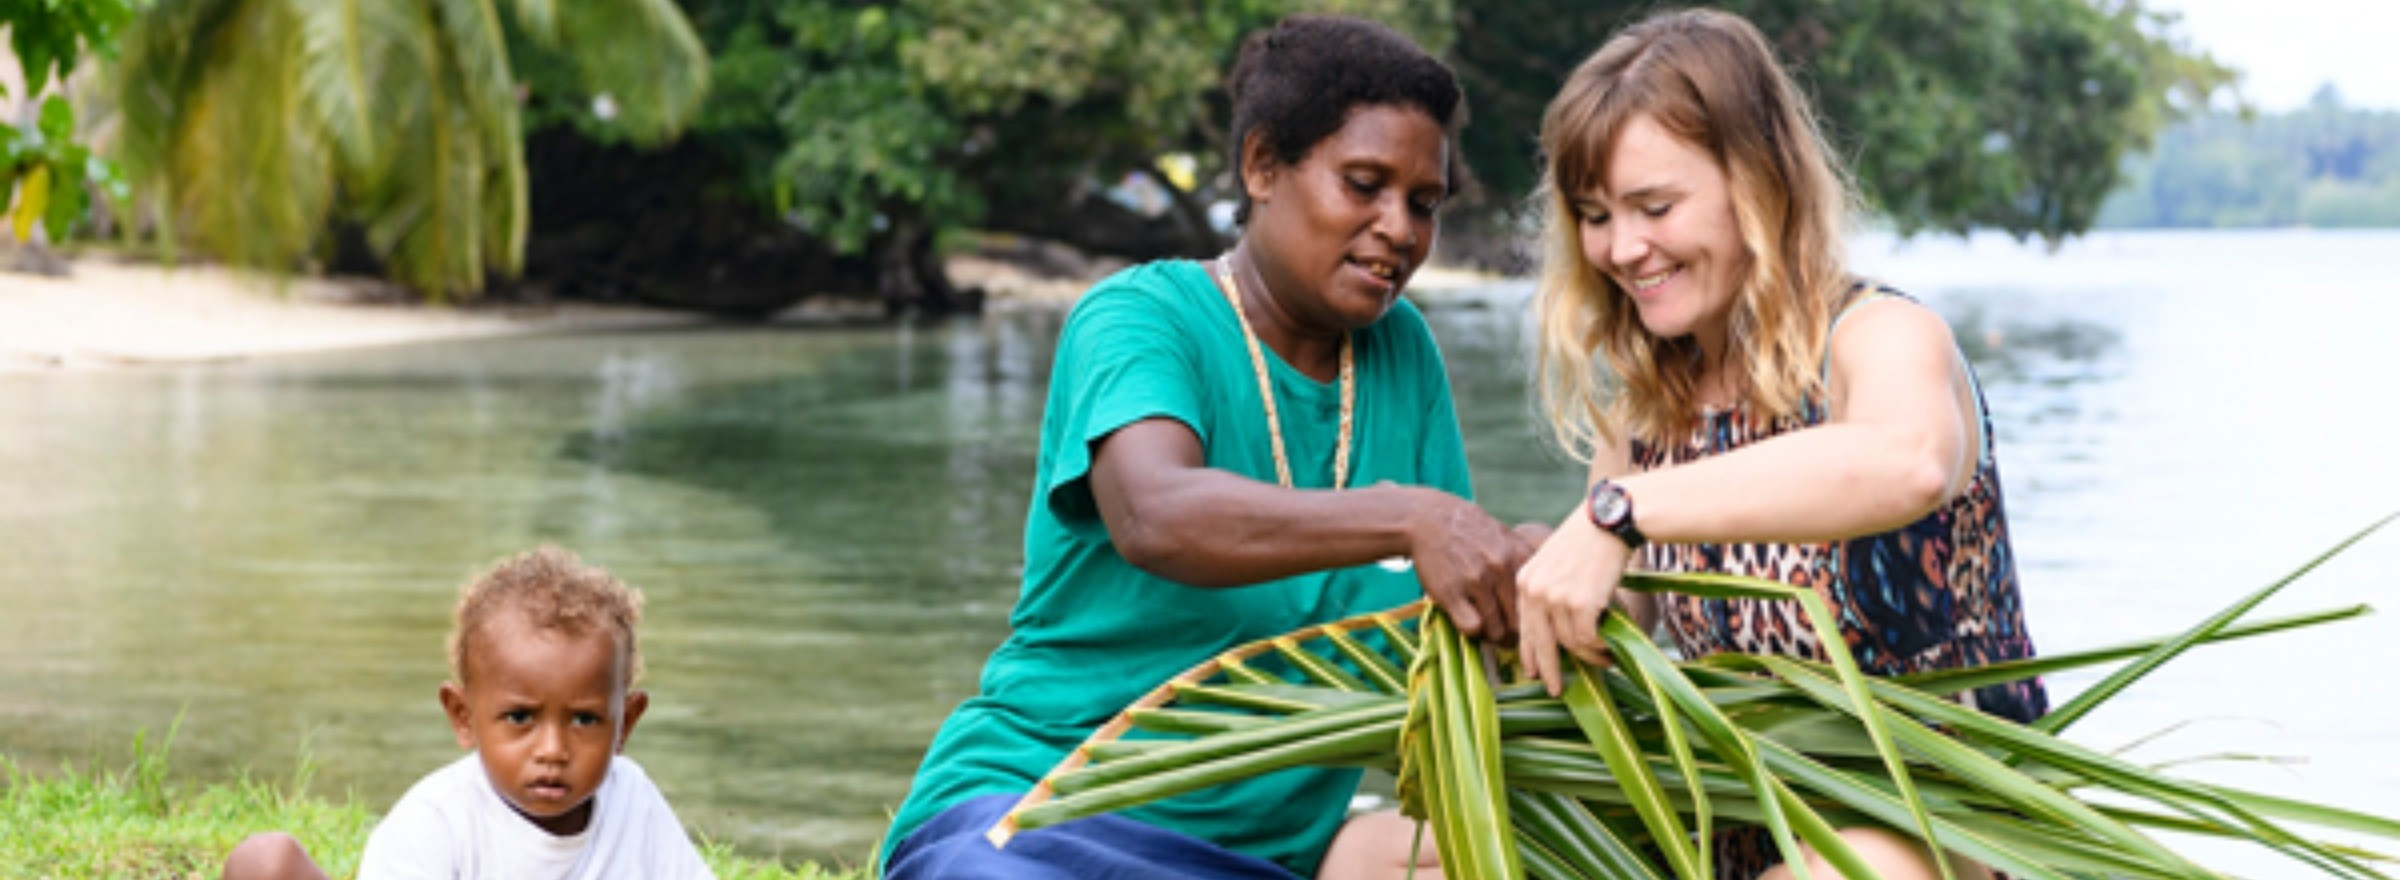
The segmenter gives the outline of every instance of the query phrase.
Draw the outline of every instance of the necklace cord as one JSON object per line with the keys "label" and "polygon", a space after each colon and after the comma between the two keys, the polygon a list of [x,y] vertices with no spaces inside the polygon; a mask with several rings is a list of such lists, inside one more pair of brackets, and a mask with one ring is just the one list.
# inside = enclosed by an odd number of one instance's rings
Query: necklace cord
{"label": "necklace cord", "polygon": [[[1272,453],[1279,484],[1284,488],[1293,488],[1294,484],[1269,371],[1257,334],[1247,319],[1240,286],[1228,260],[1221,257],[1213,263],[1243,335],[1258,383],[1269,429]],[[1345,330],[1340,343],[1339,362],[1340,412],[1331,487],[1336,490],[1344,488],[1348,476],[1354,416],[1355,388],[1354,348],[1350,333]]]}

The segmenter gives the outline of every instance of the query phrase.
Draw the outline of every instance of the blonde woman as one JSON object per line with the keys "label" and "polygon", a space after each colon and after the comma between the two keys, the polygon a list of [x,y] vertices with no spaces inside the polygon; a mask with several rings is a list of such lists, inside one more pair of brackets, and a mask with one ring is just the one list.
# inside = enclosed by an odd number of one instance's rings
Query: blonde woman
{"label": "blonde woman", "polygon": [[[1722,11],[1690,10],[1658,14],[1618,34],[1573,73],[1546,113],[1540,138],[1547,164],[1538,387],[1561,444],[1590,461],[1589,489],[1518,576],[1520,645],[1529,672],[1558,690],[1564,654],[1601,661],[1596,619],[1611,604],[1668,634],[1689,657],[1728,650],[1821,657],[1824,652],[1793,603],[1642,596],[1616,589],[1626,569],[1743,574],[1812,587],[1835,607],[1848,647],[1870,673],[1887,674],[2030,656],[1988,421],[1973,377],[1943,319],[1920,304],[1848,273],[1840,245],[1851,195],[1842,171],[1829,157],[1809,106],[1751,23]],[[1844,835],[1889,877],[1938,876],[1930,852],[1893,833],[1855,828]],[[1742,828],[1721,841],[1720,878],[1789,877],[1763,832]],[[2047,710],[2040,684],[1988,687],[1961,697],[1993,714],[2028,721]],[[1962,877],[1989,876],[1985,868],[1953,860]]]}

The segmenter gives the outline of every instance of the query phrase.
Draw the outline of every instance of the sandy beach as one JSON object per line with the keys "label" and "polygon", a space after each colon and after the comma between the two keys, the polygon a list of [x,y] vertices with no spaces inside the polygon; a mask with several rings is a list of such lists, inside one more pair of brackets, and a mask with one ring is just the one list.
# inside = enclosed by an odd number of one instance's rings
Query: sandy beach
{"label": "sandy beach", "polygon": [[590,331],[697,323],[705,317],[659,310],[578,304],[430,306],[416,303],[382,282],[364,279],[291,278],[283,281],[215,266],[173,266],[101,256],[73,260],[71,274],[59,277],[0,271],[0,373],[119,368],[152,364],[221,361],[281,354],[478,337]]}
{"label": "sandy beach", "polygon": [[[145,365],[226,361],[283,354],[480,337],[583,332],[698,324],[712,320],[704,315],[649,308],[575,303],[428,305],[388,283],[368,278],[273,278],[212,265],[168,266],[109,254],[75,259],[66,277],[0,271],[0,374],[138,367]],[[1047,276],[1001,260],[964,253],[949,260],[953,281],[985,289],[991,309],[1066,308],[1097,278]],[[1428,265],[1411,284],[1413,294],[1435,296],[1492,282],[1491,275]],[[781,321],[810,322],[881,313],[876,304],[811,300],[776,318]]]}

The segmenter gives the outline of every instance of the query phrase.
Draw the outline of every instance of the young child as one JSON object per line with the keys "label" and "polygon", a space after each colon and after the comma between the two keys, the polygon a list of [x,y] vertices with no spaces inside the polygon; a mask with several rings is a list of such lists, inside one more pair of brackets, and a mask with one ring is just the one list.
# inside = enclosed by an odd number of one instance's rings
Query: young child
{"label": "young child", "polygon": [[[454,680],[441,686],[439,698],[460,745],[472,752],[413,785],[373,831],[362,859],[358,878],[491,878],[495,880],[712,877],[667,802],[637,764],[619,753],[647,706],[647,694],[633,688],[642,667],[635,634],[642,602],[640,593],[564,550],[548,546],[505,560],[462,588],[448,645]],[[226,879],[325,877],[288,834],[262,834],[245,841],[228,859]]]}

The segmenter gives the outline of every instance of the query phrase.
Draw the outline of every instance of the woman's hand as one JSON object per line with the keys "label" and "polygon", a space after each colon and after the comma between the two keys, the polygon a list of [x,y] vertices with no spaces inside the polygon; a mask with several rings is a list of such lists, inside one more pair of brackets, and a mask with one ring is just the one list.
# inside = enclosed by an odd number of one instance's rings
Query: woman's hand
{"label": "woman's hand", "polygon": [[1543,682],[1551,696],[1560,694],[1567,679],[1559,652],[1560,648],[1588,663],[1605,663],[1606,655],[1597,631],[1600,615],[1608,606],[1633,555],[1623,541],[1598,529],[1579,504],[1516,575],[1520,660],[1527,674]]}
{"label": "woman's hand", "polygon": [[1435,490],[1422,490],[1425,502],[1411,517],[1410,550],[1424,593],[1442,607],[1461,632],[1501,644],[1517,637],[1517,572],[1541,538],[1523,526],[1511,530],[1470,501]]}

